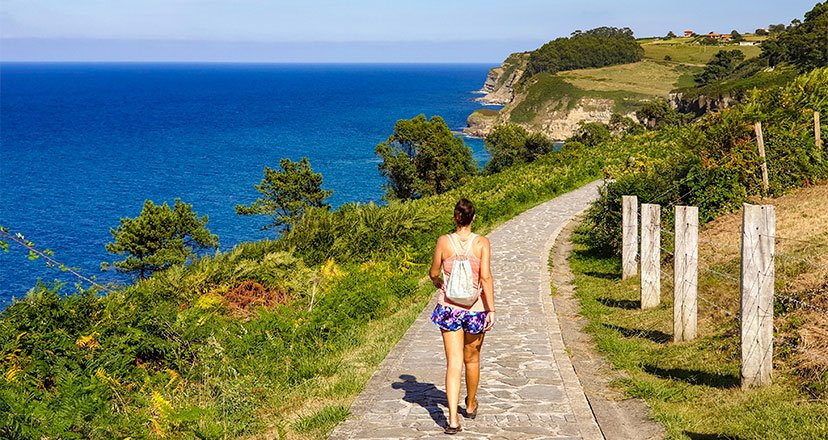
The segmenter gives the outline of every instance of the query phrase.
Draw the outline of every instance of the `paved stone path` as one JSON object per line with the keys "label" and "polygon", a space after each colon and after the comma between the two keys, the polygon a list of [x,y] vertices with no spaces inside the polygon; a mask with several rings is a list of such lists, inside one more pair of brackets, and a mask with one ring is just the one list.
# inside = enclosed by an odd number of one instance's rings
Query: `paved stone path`
{"label": "paved stone path", "polygon": [[[481,356],[481,376],[478,417],[474,420],[461,418],[463,432],[453,437],[484,439],[603,439],[564,346],[550,295],[548,264],[549,251],[557,234],[567,221],[597,197],[598,182],[594,182],[522,213],[489,234],[492,247],[492,270],[495,280],[495,299],[498,310],[497,322],[484,341]],[[331,439],[397,439],[443,437],[448,413],[444,389],[445,359],[439,330],[428,320],[434,304],[434,299],[383,361],[351,408],[351,416],[332,431]],[[461,386],[461,409],[466,388]]]}

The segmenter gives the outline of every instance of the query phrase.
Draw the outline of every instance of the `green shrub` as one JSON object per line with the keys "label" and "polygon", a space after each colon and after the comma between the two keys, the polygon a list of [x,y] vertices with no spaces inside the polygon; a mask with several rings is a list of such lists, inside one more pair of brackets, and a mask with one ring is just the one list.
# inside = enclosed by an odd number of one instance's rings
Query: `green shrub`
{"label": "green shrub", "polygon": [[[743,105],[720,112],[707,114],[695,123],[670,130],[664,130],[653,140],[673,157],[665,161],[650,157],[632,158],[632,162],[610,171],[615,180],[603,188],[599,199],[590,209],[587,216],[588,242],[597,252],[620,253],[620,199],[622,195],[637,195],[641,203],[656,202],[669,205],[684,204],[699,207],[700,221],[707,222],[722,214],[738,209],[744,201],[763,192],[760,170],[761,163],[753,129],[753,122],[762,121],[766,146],[771,195],[780,195],[789,189],[828,179],[828,159],[824,150],[816,147],[813,132],[813,111],[828,111],[828,69],[818,69],[798,77],[788,85],[767,90],[751,92]],[[629,137],[622,142],[639,142],[645,137]],[[669,212],[663,211],[665,220],[672,217]],[[635,163],[645,163],[643,168]]]}

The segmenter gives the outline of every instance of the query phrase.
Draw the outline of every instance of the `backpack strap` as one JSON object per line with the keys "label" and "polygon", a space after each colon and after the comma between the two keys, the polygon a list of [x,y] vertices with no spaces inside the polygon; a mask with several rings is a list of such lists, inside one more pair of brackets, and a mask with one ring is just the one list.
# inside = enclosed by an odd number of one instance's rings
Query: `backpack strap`
{"label": "backpack strap", "polygon": [[455,257],[456,256],[459,254],[457,245],[456,245],[454,240],[452,236],[452,234],[447,234],[447,238],[448,237],[454,252]]}
{"label": "backpack strap", "polygon": [[468,245],[468,247],[466,250],[466,256],[468,257],[470,254],[472,250],[474,241],[477,237],[477,235],[476,234],[472,234],[472,237]]}

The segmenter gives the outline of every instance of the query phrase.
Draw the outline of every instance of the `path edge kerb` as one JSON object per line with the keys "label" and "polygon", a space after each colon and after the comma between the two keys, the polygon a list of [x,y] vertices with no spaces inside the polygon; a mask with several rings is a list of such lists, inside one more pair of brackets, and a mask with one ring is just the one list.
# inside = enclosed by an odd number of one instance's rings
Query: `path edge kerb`
{"label": "path edge kerb", "polygon": [[573,365],[566,351],[551,294],[551,285],[552,281],[549,264],[550,254],[562,230],[570,224],[574,219],[586,212],[590,208],[584,208],[567,219],[552,233],[545,243],[540,256],[542,270],[539,293],[547,323],[546,327],[549,339],[553,345],[553,353],[559,372],[564,383],[566,392],[577,421],[583,440],[605,440]]}

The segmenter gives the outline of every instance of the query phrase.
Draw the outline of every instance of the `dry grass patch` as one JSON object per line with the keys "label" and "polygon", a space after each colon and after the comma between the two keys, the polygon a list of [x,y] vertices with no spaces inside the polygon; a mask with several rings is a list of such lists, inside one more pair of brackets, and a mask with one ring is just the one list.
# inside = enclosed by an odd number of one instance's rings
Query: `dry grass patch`
{"label": "dry grass patch", "polygon": [[593,69],[584,69],[561,72],[557,74],[577,87],[585,90],[604,91],[624,91],[642,95],[666,97],[671,90],[675,88],[680,76],[684,73],[678,65],[667,63],[646,60],[640,62]]}
{"label": "dry grass patch", "polygon": [[[790,367],[796,370],[803,380],[803,385],[817,395],[824,395],[828,390],[828,303],[828,184],[797,190],[787,195],[774,199],[754,200],[755,204],[771,204],[775,206],[777,219],[775,244],[776,290],[776,313],[775,324],[777,336],[783,338],[786,344],[776,349],[780,354],[791,353],[791,358],[783,358],[779,362],[791,362]],[[741,213],[737,212],[718,218],[704,227],[700,234],[700,288],[699,319],[702,326],[710,326],[739,313],[739,290],[738,281],[740,270]],[[711,305],[704,300],[723,307],[727,312]]]}
{"label": "dry grass patch", "polygon": [[287,304],[290,300],[289,295],[285,292],[280,290],[268,288],[261,284],[252,280],[246,280],[231,288],[223,295],[227,303],[226,306],[232,315],[240,317],[248,317],[251,311],[258,307],[273,308],[281,304]]}

